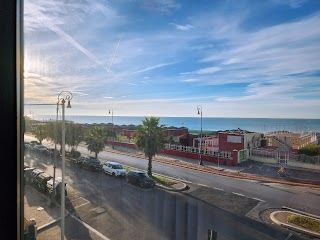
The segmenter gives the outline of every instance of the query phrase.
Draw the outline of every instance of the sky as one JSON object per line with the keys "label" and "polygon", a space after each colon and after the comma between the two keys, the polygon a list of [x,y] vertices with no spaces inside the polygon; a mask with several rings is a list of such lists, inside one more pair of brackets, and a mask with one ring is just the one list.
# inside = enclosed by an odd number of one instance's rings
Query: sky
{"label": "sky", "polygon": [[[71,108],[66,110],[67,115],[109,115],[109,109],[117,116],[198,117],[197,107],[201,106],[203,117],[284,118],[320,118],[320,0],[267,0],[263,1],[245,0],[108,0],[24,0],[24,94],[25,114],[39,115],[44,114],[54,115],[59,93],[66,90],[72,93]],[[27,104],[52,104],[53,105],[37,106]],[[60,96],[65,97],[64,91]]]}

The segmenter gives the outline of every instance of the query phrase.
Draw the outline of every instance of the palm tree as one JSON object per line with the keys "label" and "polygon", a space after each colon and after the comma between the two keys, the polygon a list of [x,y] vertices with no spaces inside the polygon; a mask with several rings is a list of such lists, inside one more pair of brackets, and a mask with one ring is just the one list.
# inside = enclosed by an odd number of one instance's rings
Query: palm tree
{"label": "palm tree", "polygon": [[87,148],[90,152],[94,152],[95,154],[96,159],[97,157],[99,152],[101,152],[104,148],[105,147],[106,133],[105,128],[97,126],[96,126],[87,132],[85,139],[86,145],[87,143]]}
{"label": "palm tree", "polygon": [[139,150],[143,151],[144,152],[146,157],[148,157],[148,175],[152,177],[152,159],[159,151],[162,147],[164,142],[164,136],[163,132],[164,128],[164,125],[162,125],[158,126],[160,118],[152,117],[148,118],[145,118],[142,122],[143,124],[138,126],[137,129],[137,133],[136,144]]}

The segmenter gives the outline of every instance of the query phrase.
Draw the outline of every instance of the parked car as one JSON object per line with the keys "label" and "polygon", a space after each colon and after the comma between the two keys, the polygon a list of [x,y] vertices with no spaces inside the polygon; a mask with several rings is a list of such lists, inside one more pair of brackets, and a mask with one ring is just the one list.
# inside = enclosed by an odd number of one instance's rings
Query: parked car
{"label": "parked car", "polygon": [[48,148],[49,153],[50,151],[50,156],[53,161],[56,153],[56,156],[57,160],[62,158],[62,157],[58,149],[52,148]]}
{"label": "parked car", "polygon": [[126,176],[126,181],[127,183],[131,182],[135,184],[137,184],[141,187],[154,187],[155,185],[155,181],[146,173],[142,171],[136,170],[131,170],[133,171],[129,171]]}
{"label": "parked car", "polygon": [[115,177],[125,177],[126,175],[126,170],[123,168],[121,164],[116,162],[112,162],[108,161],[109,162],[105,162],[102,166],[102,170],[106,173],[111,175]]}
{"label": "parked car", "polygon": [[77,159],[76,163],[82,168],[88,169],[94,171],[98,171],[102,170],[102,165],[99,159],[92,157],[81,156]]}
{"label": "parked car", "polygon": [[[54,187],[53,185],[53,180],[55,179],[51,178],[48,182],[47,180],[47,194],[51,197],[54,192],[54,188],[56,193],[54,197],[56,200],[60,200],[61,194],[62,182],[62,178],[60,177],[56,177]],[[67,189],[66,187],[67,183],[65,183],[65,196],[67,196]]]}
{"label": "parked car", "polygon": [[34,182],[36,177],[40,174],[44,172],[43,170],[36,168],[30,173],[30,181],[33,185],[33,181]]}
{"label": "parked car", "polygon": [[47,180],[48,182],[51,178],[52,180],[52,176],[44,172],[39,174],[34,178],[33,183],[33,185],[39,190],[45,193],[46,191],[47,193]]}
{"label": "parked car", "polygon": [[29,168],[31,167],[26,167],[28,168],[24,168],[24,177],[25,183],[29,183],[31,182],[31,178],[32,178],[31,174],[35,168],[33,167]]}

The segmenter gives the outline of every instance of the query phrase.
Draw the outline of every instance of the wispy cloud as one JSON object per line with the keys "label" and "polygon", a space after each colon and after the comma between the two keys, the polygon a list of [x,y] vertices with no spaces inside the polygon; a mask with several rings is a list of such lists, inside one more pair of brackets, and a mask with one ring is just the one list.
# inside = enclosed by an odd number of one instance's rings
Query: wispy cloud
{"label": "wispy cloud", "polygon": [[211,74],[219,71],[222,69],[219,67],[208,67],[210,68],[206,68],[200,69],[194,72],[194,73],[199,74]]}
{"label": "wispy cloud", "polygon": [[168,23],[171,25],[175,26],[176,29],[183,31],[187,31],[192,29],[193,27],[193,26],[188,24],[184,25],[180,25],[173,23]]}
{"label": "wispy cloud", "polygon": [[171,65],[177,63],[175,62],[170,62],[168,63],[164,63],[158,64],[154,66],[148,67],[134,72],[131,74],[135,74],[149,71],[159,68],[161,68],[165,66]]}
{"label": "wispy cloud", "polygon": [[146,1],[143,1],[143,3],[142,7],[150,11],[153,11],[161,13],[161,14],[170,15],[172,14],[174,10],[176,10],[180,8],[180,4],[178,3],[174,0],[150,0]]}
{"label": "wispy cloud", "polygon": [[84,54],[95,63],[102,68],[107,71],[109,70],[104,66],[102,64],[94,55],[80,44],[73,38],[59,27],[49,18],[39,11],[37,9],[33,4],[29,3],[30,4],[26,4],[25,8],[33,17],[37,19],[51,30],[57,34],[63,39],[69,43]]}

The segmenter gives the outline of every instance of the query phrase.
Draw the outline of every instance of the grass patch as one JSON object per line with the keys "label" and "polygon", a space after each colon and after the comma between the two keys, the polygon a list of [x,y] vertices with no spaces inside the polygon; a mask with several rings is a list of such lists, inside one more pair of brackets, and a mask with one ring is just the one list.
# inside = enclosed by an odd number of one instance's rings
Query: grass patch
{"label": "grass patch", "polygon": [[171,186],[177,182],[170,180],[169,179],[158,176],[152,176],[153,180],[156,182],[165,186]]}
{"label": "grass patch", "polygon": [[291,215],[288,220],[289,223],[293,223],[301,227],[311,230],[311,231],[320,232],[320,221],[318,220],[313,219],[306,217],[295,215]]}

